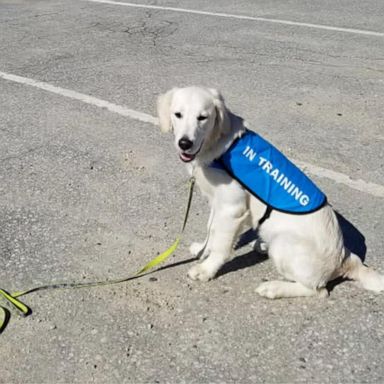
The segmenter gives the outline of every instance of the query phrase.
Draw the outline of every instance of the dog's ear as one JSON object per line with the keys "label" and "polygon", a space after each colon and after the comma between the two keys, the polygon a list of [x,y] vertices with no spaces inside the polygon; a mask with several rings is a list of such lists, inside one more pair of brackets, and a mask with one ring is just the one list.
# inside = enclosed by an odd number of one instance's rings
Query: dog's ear
{"label": "dog's ear", "polygon": [[213,97],[213,101],[216,108],[216,124],[220,131],[220,132],[224,133],[228,133],[230,130],[230,121],[227,107],[226,106],[223,97],[219,91],[211,88],[209,90]]}
{"label": "dog's ear", "polygon": [[168,132],[172,130],[171,118],[170,113],[170,107],[172,99],[174,93],[177,88],[173,88],[165,93],[165,94],[160,95],[157,100],[157,114],[158,112],[159,122],[160,128],[162,132]]}

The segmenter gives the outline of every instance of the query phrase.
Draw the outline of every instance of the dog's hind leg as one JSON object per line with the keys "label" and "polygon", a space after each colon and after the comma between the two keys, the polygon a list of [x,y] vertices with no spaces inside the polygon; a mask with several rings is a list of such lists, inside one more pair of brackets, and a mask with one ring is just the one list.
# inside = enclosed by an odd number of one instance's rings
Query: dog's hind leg
{"label": "dog's hind leg", "polygon": [[210,252],[208,257],[202,262],[192,267],[188,273],[189,277],[194,280],[207,281],[213,278],[224,263],[230,259],[232,255],[233,247],[234,242],[242,228],[242,225],[248,216],[248,212],[244,212],[244,208],[235,217],[222,212],[216,212],[214,215],[212,224],[214,229],[210,234],[211,238],[208,240]]}
{"label": "dog's hind leg", "polygon": [[311,296],[328,297],[328,292],[325,287],[336,267],[337,263],[337,257],[333,258],[326,255],[322,255],[316,254],[317,250],[310,240],[305,239],[292,233],[280,234],[273,239],[269,245],[269,256],[272,258],[279,273],[285,277],[288,281],[273,281],[262,283],[256,290],[260,295],[271,299],[290,297],[306,297]]}
{"label": "dog's hind leg", "polygon": [[259,285],[256,290],[257,293],[262,296],[271,299],[283,298],[296,297],[306,297],[313,296],[326,297],[328,296],[328,292],[326,288],[322,288],[316,289],[309,288],[298,282],[293,282],[274,280],[276,281],[271,281],[265,282]]}

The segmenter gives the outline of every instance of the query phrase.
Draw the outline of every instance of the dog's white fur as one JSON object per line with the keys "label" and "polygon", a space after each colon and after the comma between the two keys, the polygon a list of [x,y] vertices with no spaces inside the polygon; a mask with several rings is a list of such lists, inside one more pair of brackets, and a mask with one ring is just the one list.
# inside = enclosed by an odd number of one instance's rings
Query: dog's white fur
{"label": "dog's white fur", "polygon": [[[232,142],[244,132],[245,124],[243,120],[229,111],[218,91],[212,89],[197,87],[173,88],[158,98],[158,111],[160,127],[165,132],[174,131],[175,144],[182,160],[191,160],[186,164],[190,175],[194,175],[203,194],[208,197],[211,208],[207,238],[204,243],[193,243],[190,248],[192,254],[200,257],[204,260],[191,268],[188,273],[193,280],[207,281],[213,278],[226,261],[231,258],[234,243],[243,227],[250,224],[256,228],[267,207],[248,192],[236,181],[224,171],[208,166],[211,162],[225,152]],[[258,229],[259,236],[267,246],[269,255],[273,260],[279,273],[289,281],[271,281],[262,283],[256,290],[260,295],[270,298],[305,296],[327,296],[326,284],[337,277],[342,276],[359,281],[364,288],[378,292],[384,290],[384,277],[362,263],[359,257],[351,252],[344,246],[343,237],[335,213],[328,204],[318,211],[304,215],[292,215],[273,210],[270,216]],[[183,137],[191,141],[192,146],[183,152],[178,144]]]}

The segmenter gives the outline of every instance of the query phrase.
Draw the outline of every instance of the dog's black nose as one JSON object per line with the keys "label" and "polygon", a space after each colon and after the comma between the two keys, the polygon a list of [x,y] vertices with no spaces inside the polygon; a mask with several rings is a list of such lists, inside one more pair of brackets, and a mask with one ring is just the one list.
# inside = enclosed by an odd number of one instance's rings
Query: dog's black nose
{"label": "dog's black nose", "polygon": [[191,148],[193,146],[193,142],[186,137],[182,137],[179,141],[178,143],[179,147],[183,150],[187,150]]}

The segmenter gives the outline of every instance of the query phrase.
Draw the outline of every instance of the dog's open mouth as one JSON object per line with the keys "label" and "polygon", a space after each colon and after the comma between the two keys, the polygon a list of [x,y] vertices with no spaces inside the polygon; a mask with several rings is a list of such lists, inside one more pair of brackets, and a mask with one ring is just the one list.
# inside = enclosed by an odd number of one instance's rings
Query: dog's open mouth
{"label": "dog's open mouth", "polygon": [[197,154],[190,154],[182,152],[179,155],[180,159],[184,162],[189,162],[193,160],[194,160],[194,159],[196,155]]}
{"label": "dog's open mouth", "polygon": [[184,162],[190,162],[194,160],[197,155],[200,151],[204,143],[204,139],[199,148],[194,154],[190,154],[185,152],[180,152],[179,155],[180,159]]}

